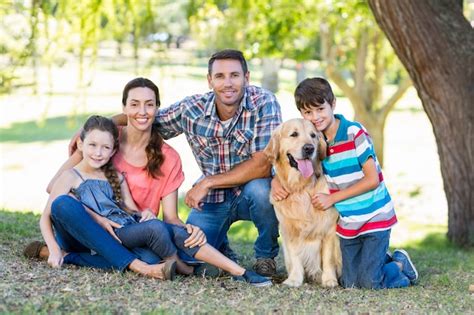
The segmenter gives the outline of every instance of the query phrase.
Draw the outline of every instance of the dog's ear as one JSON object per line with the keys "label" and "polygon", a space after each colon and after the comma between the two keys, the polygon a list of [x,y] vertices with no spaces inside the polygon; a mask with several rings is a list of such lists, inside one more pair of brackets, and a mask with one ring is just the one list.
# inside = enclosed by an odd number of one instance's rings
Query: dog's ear
{"label": "dog's ear", "polygon": [[318,157],[320,161],[324,160],[326,158],[327,154],[327,144],[322,134],[320,134],[318,146]]}
{"label": "dog's ear", "polygon": [[271,163],[272,163],[279,159],[280,142],[281,136],[281,128],[279,125],[272,133],[272,135],[268,144],[264,150],[264,153],[267,157]]}

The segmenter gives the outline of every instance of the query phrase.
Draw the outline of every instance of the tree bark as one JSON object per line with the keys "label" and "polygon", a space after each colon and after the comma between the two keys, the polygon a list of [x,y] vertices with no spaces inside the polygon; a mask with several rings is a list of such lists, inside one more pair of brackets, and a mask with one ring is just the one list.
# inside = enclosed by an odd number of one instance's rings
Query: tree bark
{"label": "tree bark", "polygon": [[473,108],[474,94],[473,66],[474,62],[474,31],[463,15],[461,4],[447,0],[399,0],[395,1],[369,0],[369,4],[379,25],[385,33],[399,58],[406,68],[412,80],[432,125],[438,148],[441,169],[448,206],[448,238],[456,244],[463,246],[474,246],[474,173],[473,169],[474,159],[473,153],[474,139],[474,112]]}

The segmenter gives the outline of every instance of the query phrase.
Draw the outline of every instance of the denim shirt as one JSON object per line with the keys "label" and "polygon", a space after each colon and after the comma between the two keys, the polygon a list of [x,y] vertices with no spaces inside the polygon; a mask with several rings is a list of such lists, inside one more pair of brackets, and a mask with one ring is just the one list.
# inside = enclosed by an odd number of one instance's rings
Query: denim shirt
{"label": "denim shirt", "polygon": [[[134,217],[120,208],[113,198],[113,190],[110,184],[107,180],[93,179],[83,179],[81,175],[78,174],[83,181],[79,186],[72,191],[82,204],[98,214],[111,220],[123,226],[130,224],[136,223],[137,221]],[[78,173],[74,168],[74,170]]]}

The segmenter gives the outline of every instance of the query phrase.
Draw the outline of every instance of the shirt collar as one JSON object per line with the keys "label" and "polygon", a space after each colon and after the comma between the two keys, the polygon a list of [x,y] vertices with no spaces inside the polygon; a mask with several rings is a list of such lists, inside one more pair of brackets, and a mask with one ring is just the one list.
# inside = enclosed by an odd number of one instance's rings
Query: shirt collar
{"label": "shirt collar", "polygon": [[334,139],[334,142],[346,141],[348,137],[347,136],[347,132],[344,131],[348,129],[347,128],[348,122],[343,115],[339,114],[335,114],[335,118],[340,120],[336,135]]}

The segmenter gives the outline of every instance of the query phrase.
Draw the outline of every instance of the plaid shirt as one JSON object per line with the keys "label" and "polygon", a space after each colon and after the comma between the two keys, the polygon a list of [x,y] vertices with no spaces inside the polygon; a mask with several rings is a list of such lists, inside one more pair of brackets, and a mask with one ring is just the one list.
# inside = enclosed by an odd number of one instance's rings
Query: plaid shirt
{"label": "plaid shirt", "polygon": [[[199,180],[206,176],[224,173],[229,171],[235,166],[251,158],[252,154],[263,150],[268,143],[272,132],[281,122],[281,114],[280,105],[273,94],[261,88],[253,86],[247,86],[240,106],[229,125],[224,125],[217,115],[215,103],[215,95],[212,91],[202,95],[193,95],[173,104],[169,107],[159,110],[156,116],[155,123],[159,124],[159,129],[164,138],[168,139],[184,133],[203,174]],[[224,201],[225,189],[212,189],[203,201],[209,203],[218,203]],[[235,193],[239,193],[239,187],[234,188]]]}

